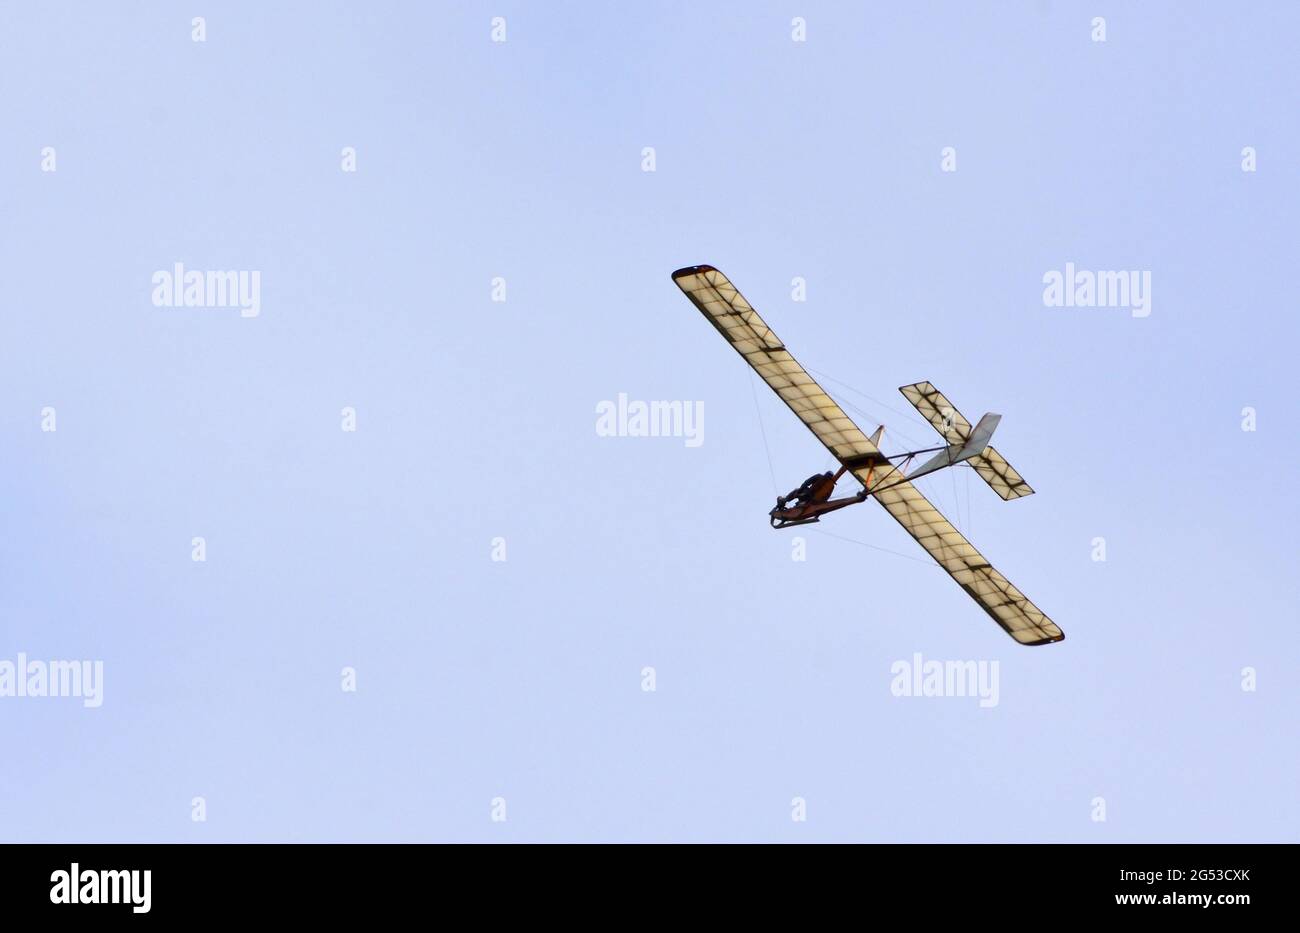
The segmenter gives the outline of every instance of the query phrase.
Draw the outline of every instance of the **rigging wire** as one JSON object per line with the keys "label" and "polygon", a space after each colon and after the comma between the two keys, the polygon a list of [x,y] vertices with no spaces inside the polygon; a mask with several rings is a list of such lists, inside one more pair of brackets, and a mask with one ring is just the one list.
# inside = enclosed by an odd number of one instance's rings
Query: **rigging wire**
{"label": "rigging wire", "polygon": [[[749,382],[774,494],[780,496],[775,476],[775,470],[755,383],[756,375],[751,369]],[[853,538],[818,529],[808,529],[814,533],[937,568],[940,566],[931,560],[916,557]],[[915,421],[916,417],[897,410],[834,378],[806,367],[810,371],[853,392],[891,412]],[[846,407],[868,420],[876,420],[875,416],[842,396],[838,401]],[[912,447],[922,443],[895,429],[890,429],[890,433],[906,442]],[[957,494],[956,479],[954,474],[954,511],[960,520],[961,501]],[[969,473],[967,473],[966,485],[967,493],[967,529],[969,529],[970,506],[969,489]],[[970,463],[953,464],[950,469],[960,466],[970,468]],[[938,491],[931,485],[932,492]]]}
{"label": "rigging wire", "polygon": [[[818,529],[809,529],[811,532],[895,556],[938,569],[939,565],[930,560],[919,558],[853,538]],[[756,376],[751,370],[750,375],[751,395],[753,399],[774,492],[774,495],[780,496],[776,482],[774,468],[767,436],[755,385]],[[864,417],[872,417],[866,413],[857,409]],[[847,402],[853,408],[858,408]]]}
{"label": "rigging wire", "polygon": [[[939,487],[930,481],[933,477],[927,476],[912,482],[931,494],[935,499],[940,500],[940,505],[947,505],[946,496],[941,492]],[[876,420],[875,416],[847,399],[841,397],[836,400],[851,411],[869,420]],[[921,442],[898,431],[892,431],[892,435],[902,439],[909,446],[919,446]],[[955,475],[954,478],[954,489],[953,510],[960,521],[960,501],[955,494]],[[969,466],[969,464],[956,464],[955,466]]]}
{"label": "rigging wire", "polygon": [[966,534],[971,534],[971,473],[964,473],[961,475],[967,477],[962,481],[966,483]]}
{"label": "rigging wire", "polygon": [[[866,410],[841,395],[831,397],[848,410],[861,416],[869,421],[873,421],[879,424],[884,423],[877,416]],[[896,429],[886,427],[886,432],[891,438],[895,437],[902,440],[908,447],[919,447],[924,443]]]}
{"label": "rigging wire", "polygon": [[952,477],[952,486],[954,501],[955,514],[958,525],[958,531],[962,530],[961,526],[962,522],[961,515],[961,511],[962,501],[959,495],[958,490],[956,476],[956,472],[950,469]]}
{"label": "rigging wire", "polygon": [[814,533],[847,542],[852,543],[877,551],[882,552],[923,564],[938,569],[942,569],[940,565],[929,559],[924,559],[905,554],[855,539],[822,530],[809,529]]}
{"label": "rigging wire", "polygon": [[[808,372],[837,385],[892,413],[899,415],[914,423],[924,424],[929,427],[929,423],[917,417],[916,412],[906,412],[895,408],[871,396],[859,389],[826,373],[804,366]],[[965,528],[958,528],[965,534],[969,534],[972,526],[972,506],[970,492],[969,472],[967,472],[965,482],[965,497],[966,515]],[[838,401],[846,407],[869,420],[883,421],[841,396]],[[958,493],[955,475],[953,477],[954,513],[960,525],[962,500]],[[890,428],[887,432],[899,438],[911,446],[923,446],[921,442],[896,429]],[[924,485],[934,493],[939,492],[936,487],[928,483]],[[953,465],[973,469],[969,463]]]}
{"label": "rigging wire", "polygon": [[774,496],[780,496],[779,488],[776,482],[774,468],[757,394],[754,384],[755,375],[751,369],[749,379],[749,383],[762,438],[764,449],[768,464]]}
{"label": "rigging wire", "polygon": [[907,412],[897,409],[838,379],[826,373],[821,372],[805,365],[807,371],[837,384],[844,388],[849,390],[884,409],[907,419],[918,425],[930,426],[928,422],[919,418],[916,412]]}

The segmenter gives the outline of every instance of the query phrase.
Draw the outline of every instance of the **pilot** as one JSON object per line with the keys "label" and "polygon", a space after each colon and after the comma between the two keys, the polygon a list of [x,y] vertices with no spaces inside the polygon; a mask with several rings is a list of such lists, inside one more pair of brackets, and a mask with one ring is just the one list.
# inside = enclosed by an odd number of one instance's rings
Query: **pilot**
{"label": "pilot", "polygon": [[815,474],[803,482],[800,487],[791,491],[787,496],[778,498],[778,506],[784,508],[790,500],[795,500],[795,505],[805,505],[812,501],[814,493],[814,487],[824,480],[832,478],[833,474],[829,471],[822,474]]}

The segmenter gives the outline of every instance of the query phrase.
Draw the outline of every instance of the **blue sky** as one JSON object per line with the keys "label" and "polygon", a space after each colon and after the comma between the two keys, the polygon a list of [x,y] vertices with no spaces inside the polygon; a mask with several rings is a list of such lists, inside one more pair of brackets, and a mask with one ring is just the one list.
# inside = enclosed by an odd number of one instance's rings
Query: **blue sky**
{"label": "blue sky", "polygon": [[[0,698],[0,728],[11,764],[0,778],[0,838],[25,841],[448,840],[1297,841],[1297,714],[1294,257],[1298,187],[1296,9],[1215,4],[283,4],[225,3],[191,11],[160,4],[7,5],[0,15],[0,234],[7,293],[1,320],[0,656],[104,661],[104,705],[87,710],[77,698]],[[843,511],[808,529],[770,531],[771,498],[828,465],[828,455],[675,289],[670,271],[700,262],[723,269],[804,364],[870,396],[826,386],[885,425],[888,450],[935,444],[895,387],[930,379],[969,416],[1002,412],[996,445],[1039,492],[1005,504],[966,470],[922,485],[1008,577],[1064,628],[1067,641],[1037,650],[1015,646],[874,503]],[[151,275],[174,265],[260,272],[261,314],[153,306]],[[890,665],[913,657],[1000,662],[1000,702],[892,696]],[[1045,308],[1042,276],[1065,267],[1151,272],[1151,316],[1114,308]],[[597,436],[596,405],[618,396],[703,402],[705,441]],[[506,17],[507,42],[491,41],[491,17]],[[206,17],[206,42],[191,41],[194,15]],[[192,537],[206,538],[207,561],[191,560]],[[800,530],[808,559],[790,559]]]}

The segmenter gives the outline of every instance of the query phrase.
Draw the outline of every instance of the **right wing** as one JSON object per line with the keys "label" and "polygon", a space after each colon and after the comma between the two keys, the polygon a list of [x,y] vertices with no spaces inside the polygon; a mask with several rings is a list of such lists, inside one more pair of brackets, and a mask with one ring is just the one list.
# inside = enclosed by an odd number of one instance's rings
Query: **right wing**
{"label": "right wing", "polygon": [[914,485],[905,481],[893,481],[872,495],[1007,633],[1019,643],[1027,645],[1042,645],[1064,640],[1064,633],[997,570],[974,547]]}
{"label": "right wing", "polygon": [[[901,392],[918,411],[949,444],[963,444],[972,431],[970,422],[928,381],[899,388]],[[1035,492],[995,448],[987,447],[982,453],[970,459],[969,463],[1001,498],[1008,500],[1030,495]]]}

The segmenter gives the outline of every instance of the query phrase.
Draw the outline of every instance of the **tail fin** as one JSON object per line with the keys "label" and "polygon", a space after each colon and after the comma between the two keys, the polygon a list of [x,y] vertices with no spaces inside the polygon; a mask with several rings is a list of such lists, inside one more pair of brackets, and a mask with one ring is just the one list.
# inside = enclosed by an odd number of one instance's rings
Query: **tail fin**
{"label": "tail fin", "polygon": [[1000,422],[1002,415],[993,413],[986,413],[976,425],[962,447],[957,462],[969,459],[983,452]]}

